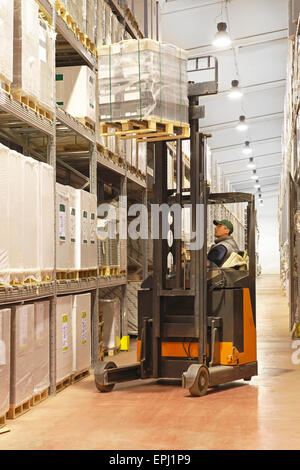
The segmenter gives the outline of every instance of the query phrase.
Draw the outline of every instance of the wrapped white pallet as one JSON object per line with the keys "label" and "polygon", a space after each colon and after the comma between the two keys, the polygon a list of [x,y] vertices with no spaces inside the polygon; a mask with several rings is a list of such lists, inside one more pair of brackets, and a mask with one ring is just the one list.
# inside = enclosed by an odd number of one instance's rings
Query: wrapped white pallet
{"label": "wrapped white pallet", "polygon": [[66,186],[69,197],[69,229],[68,233],[69,238],[68,242],[70,245],[70,269],[76,270],[76,253],[79,246],[80,250],[80,241],[76,232],[77,216],[76,218],[77,205],[77,201],[78,195],[80,190],[74,188],[70,186]]}
{"label": "wrapped white pallet", "polygon": [[74,66],[70,67],[56,67],[56,97],[57,105],[61,106],[66,112],[75,117],[79,118],[83,118],[95,123],[96,118],[95,101],[95,73],[87,66]]}
{"label": "wrapped white pallet", "polygon": [[96,31],[97,37],[96,39],[97,49],[104,44],[105,34],[105,15],[104,0],[98,0],[97,26]]}
{"label": "wrapped white pallet", "polygon": [[39,103],[52,113],[54,109],[55,104],[54,99],[54,93],[55,61],[55,33],[45,21],[40,20],[39,25],[39,58],[40,80],[40,90]]}
{"label": "wrapped white pallet", "polygon": [[34,99],[39,99],[40,93],[39,45],[39,15],[38,17],[39,8],[38,4],[33,0],[14,0],[14,29],[13,80],[13,88],[17,91],[25,94]]}
{"label": "wrapped white pallet", "polygon": [[7,287],[10,285],[9,259],[10,237],[10,221],[9,200],[10,180],[9,176],[10,162],[10,152],[8,148],[0,144],[0,211],[1,215],[0,234],[0,285]]}
{"label": "wrapped white pallet", "polygon": [[180,123],[188,123],[187,70],[187,52],[170,44],[160,43],[150,39],[128,40],[108,46],[103,46],[99,51],[99,88],[100,120],[108,122],[129,119],[153,119],[174,121]]}
{"label": "wrapped white pallet", "polygon": [[54,223],[54,176],[53,167],[44,163],[39,163],[39,201],[40,205],[39,214],[39,245],[40,249],[39,260],[42,280],[48,281],[53,279],[54,263],[54,229],[53,231]]}
{"label": "wrapped white pallet", "polygon": [[68,11],[74,22],[76,22],[79,28],[82,32],[85,32],[85,17],[86,19],[85,6],[86,0],[67,0],[67,7]]}
{"label": "wrapped white pallet", "polygon": [[1,46],[0,51],[0,80],[3,79],[7,80],[10,84],[13,80],[13,21],[14,5],[12,1],[0,0],[0,42]]}
{"label": "wrapped white pallet", "polygon": [[56,317],[56,383],[60,382],[71,375],[73,371],[73,351],[72,328],[72,315],[73,295],[59,297],[57,298]]}
{"label": "wrapped white pallet", "polygon": [[39,199],[40,195],[39,190],[39,162],[29,157],[24,157],[24,194],[23,198],[24,204],[24,218],[23,241],[23,266],[25,279],[23,280],[31,279],[35,281],[41,281],[41,276],[39,258],[39,239],[40,235],[39,230]]}
{"label": "wrapped white pallet", "polygon": [[16,406],[17,406],[27,401],[33,396],[34,390],[33,376],[34,370],[34,303],[25,305],[12,307],[11,328],[11,370],[10,393],[10,404]]}
{"label": "wrapped white pallet", "polygon": [[141,174],[145,176],[147,172],[147,144],[146,142],[142,142],[137,144],[138,146],[138,170],[139,170]]}
{"label": "wrapped white pallet", "polygon": [[97,1],[95,0],[85,0],[85,28],[84,32],[92,42],[95,42],[95,37],[96,15],[96,8],[98,8],[99,10],[99,15],[101,14],[101,10],[97,7]]}
{"label": "wrapped white pallet", "polygon": [[9,410],[9,406],[10,402],[9,398],[10,390],[10,354],[11,332],[10,324],[11,324],[11,309],[1,309],[0,312],[0,417],[5,416],[7,411]]}
{"label": "wrapped white pallet", "polygon": [[104,349],[115,349],[120,347],[120,337],[121,333],[120,318],[120,300],[117,298],[113,299],[100,299],[99,304],[99,309],[101,313],[102,311],[104,321],[103,334]]}
{"label": "wrapped white pallet", "polygon": [[74,295],[73,300],[73,311],[72,315],[73,333],[73,372],[80,372],[90,367],[91,363],[91,293],[85,293],[87,294]]}
{"label": "wrapped white pallet", "polygon": [[66,270],[71,269],[71,254],[70,231],[70,219],[69,215],[70,211],[69,207],[70,207],[69,191],[67,186],[56,183],[56,215],[57,219],[56,224],[57,229],[56,240],[56,270]]}
{"label": "wrapped white pallet", "polygon": [[[13,181],[9,186],[9,224],[9,260],[10,282],[20,283],[23,282],[24,278],[24,208],[25,203],[24,198],[24,156],[14,151],[10,151],[9,160],[9,178],[10,182]],[[14,216],[18,213],[18,217]]]}
{"label": "wrapped white pallet", "polygon": [[97,253],[97,196],[89,193],[89,222],[88,245],[88,258],[89,268],[93,269],[97,269],[98,264]]}
{"label": "wrapped white pallet", "polygon": [[49,330],[50,308],[50,301],[40,301],[34,303],[34,369],[33,374],[34,394],[38,394],[47,389],[50,385],[50,375],[49,352]]}
{"label": "wrapped white pallet", "polygon": [[76,246],[76,269],[79,270],[89,269],[89,240],[90,218],[90,201],[89,194],[87,191],[81,190],[77,192],[76,225],[76,238],[80,241]]}

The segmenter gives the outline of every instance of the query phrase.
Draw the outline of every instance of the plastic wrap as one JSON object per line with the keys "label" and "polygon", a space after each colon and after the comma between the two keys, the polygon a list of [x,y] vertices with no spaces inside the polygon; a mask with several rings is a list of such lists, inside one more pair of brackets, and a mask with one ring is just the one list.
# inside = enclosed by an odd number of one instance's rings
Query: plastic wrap
{"label": "plastic wrap", "polygon": [[40,207],[39,211],[40,213],[38,221],[39,221],[39,235],[40,233],[39,242],[40,251],[39,260],[42,280],[49,280],[53,279],[54,261],[54,203],[54,176],[53,167],[44,163],[39,163],[39,201]]}
{"label": "plastic wrap", "polygon": [[9,178],[10,182],[8,195],[9,199],[9,262],[10,280],[16,283],[21,283],[24,279],[24,204],[25,206],[24,197],[24,156],[14,151],[10,151],[9,160]]}
{"label": "plastic wrap", "polygon": [[25,280],[30,279],[37,281],[41,281],[41,276],[39,260],[39,222],[40,218],[39,207],[39,198],[40,194],[39,187],[39,162],[29,157],[23,157],[24,161],[24,193],[23,197],[24,211],[23,247],[23,265]]}
{"label": "plastic wrap", "polygon": [[60,184],[56,182],[56,218],[57,216],[56,225],[57,230],[56,241],[56,270],[66,270],[71,268],[71,259],[70,226],[69,216],[70,210],[70,203],[69,192],[68,187]]}
{"label": "plastic wrap", "polygon": [[80,190],[77,195],[76,226],[76,236],[80,242],[75,246],[77,246],[76,259],[76,269],[81,270],[90,268],[89,263],[89,238],[90,222],[89,193],[86,191]]}
{"label": "plastic wrap", "polygon": [[14,0],[14,28],[13,81],[13,88],[20,91],[22,90],[25,94],[38,100],[40,96],[40,81],[39,58],[39,18],[38,14],[39,8],[37,3],[33,0]]}
{"label": "plastic wrap", "polygon": [[96,4],[96,0],[85,0],[85,9],[86,21],[85,32],[89,39],[95,42],[95,33],[96,17],[96,13],[95,9],[97,5]]}
{"label": "plastic wrap", "polygon": [[104,15],[105,21],[104,19],[105,25],[104,33],[105,35],[105,42],[103,42],[107,45],[112,44],[112,18],[113,14],[111,10],[111,9],[107,3],[105,3],[104,8]]}
{"label": "plastic wrap", "polygon": [[97,30],[96,28],[97,39],[96,44],[97,42],[97,49],[103,45],[105,41],[105,15],[104,0],[98,0],[97,17]]}
{"label": "plastic wrap", "polygon": [[9,200],[10,180],[9,178],[10,152],[8,148],[0,144],[0,211],[1,215],[0,234],[0,285],[9,286],[10,284],[9,261],[10,235],[10,219]]}
{"label": "plastic wrap", "polygon": [[28,400],[33,396],[34,390],[33,376],[34,368],[34,304],[26,304],[28,305],[17,306],[12,308],[11,328],[11,372],[10,395],[10,404],[17,406]]}
{"label": "plastic wrap", "polygon": [[96,118],[95,107],[95,73],[87,66],[74,66],[72,67],[62,67],[56,68],[56,98],[57,104],[63,108],[66,112],[75,117],[80,118],[87,118],[94,123]]}
{"label": "plastic wrap", "polygon": [[85,4],[86,0],[68,0],[67,3],[67,7],[68,11],[74,22],[76,22],[78,26],[82,32],[85,32],[85,27],[86,15]]}
{"label": "plastic wrap", "polygon": [[145,142],[141,142],[143,143],[138,143],[138,169],[141,173],[142,175],[146,175],[147,171],[147,143]]}
{"label": "plastic wrap", "polygon": [[128,323],[128,334],[133,335],[138,335],[138,292],[141,287],[142,282],[138,281],[132,281],[128,282],[127,293],[127,301]]}
{"label": "plastic wrap", "polygon": [[68,242],[70,245],[70,260],[69,267],[74,270],[76,269],[76,252],[79,246],[80,250],[80,242],[76,232],[76,228],[77,220],[76,216],[77,208],[77,200],[80,190],[74,188],[70,186],[66,187],[69,197],[69,215],[68,219],[69,219],[68,223],[69,227],[68,234],[69,232],[69,238]]}
{"label": "plastic wrap", "polygon": [[103,341],[105,349],[112,349],[119,348],[120,344],[120,334],[121,336],[120,327],[120,300],[117,298],[113,299],[101,299],[99,302],[99,309],[103,314],[104,325],[103,330]]}
{"label": "plastic wrap", "polygon": [[72,327],[73,325],[73,372],[79,372],[90,367],[91,365],[91,293],[85,293],[87,294],[74,295],[73,300]]}
{"label": "plastic wrap", "polygon": [[73,351],[72,328],[72,296],[63,296],[57,298],[56,317],[56,383],[60,382],[71,375],[73,370]]}
{"label": "plastic wrap", "polygon": [[50,307],[50,301],[42,301],[34,303],[34,367],[33,376],[34,394],[40,393],[47,389],[50,385],[49,346],[49,329]]}
{"label": "plastic wrap", "polygon": [[183,123],[188,123],[187,70],[187,52],[172,45],[161,43],[148,39],[123,41],[109,46],[103,46],[99,51],[99,86],[100,120],[105,121],[118,121],[126,119],[140,119],[153,118]]}
{"label": "plastic wrap", "polygon": [[0,51],[0,79],[3,78],[9,82],[13,82],[13,19],[14,5],[12,1],[0,0],[0,42],[1,46]]}
{"label": "plastic wrap", "polygon": [[11,323],[11,309],[2,309],[0,312],[0,417],[6,414],[9,409],[10,399],[9,401],[10,387],[10,353],[11,331],[10,325]]}
{"label": "plastic wrap", "polygon": [[55,63],[54,59],[55,51],[55,33],[44,20],[40,20],[39,27],[39,52],[40,86],[40,90],[39,103],[48,110],[53,111],[55,105],[54,98],[54,91]]}

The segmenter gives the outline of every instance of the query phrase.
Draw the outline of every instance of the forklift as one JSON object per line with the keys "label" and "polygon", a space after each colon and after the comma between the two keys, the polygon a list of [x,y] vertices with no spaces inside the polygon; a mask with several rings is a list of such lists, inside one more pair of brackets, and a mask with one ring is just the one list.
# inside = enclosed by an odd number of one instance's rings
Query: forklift
{"label": "forklift", "polygon": [[[208,136],[199,131],[199,118],[203,116],[203,107],[199,106],[199,96],[218,93],[217,64],[215,60],[215,80],[201,83],[189,82],[190,156],[190,188],[183,188],[182,161],[182,141],[178,139],[176,147],[176,189],[168,188],[167,141],[155,142],[153,202],[159,205],[165,204],[170,207],[169,230],[173,233],[167,240],[162,235],[163,216],[159,218],[159,238],[153,240],[153,274],[144,280],[138,293],[138,342],[136,363],[117,367],[114,362],[99,362],[94,369],[95,385],[100,392],[111,392],[115,384],[140,379],[181,379],[183,388],[188,389],[191,396],[204,396],[209,388],[241,379],[249,382],[257,373],[256,334],[256,306],[255,203],[253,195],[239,192],[212,194],[207,183],[206,154]],[[249,261],[246,270],[231,268],[208,267],[207,254],[207,209],[209,204],[246,204],[246,219],[245,248]],[[177,234],[171,211],[174,203],[182,207],[189,205],[191,216],[191,228],[194,233],[199,229],[197,207],[201,207],[201,244],[190,251],[190,258],[188,263],[182,261],[184,241]],[[170,252],[172,256],[172,268],[169,262]]]}

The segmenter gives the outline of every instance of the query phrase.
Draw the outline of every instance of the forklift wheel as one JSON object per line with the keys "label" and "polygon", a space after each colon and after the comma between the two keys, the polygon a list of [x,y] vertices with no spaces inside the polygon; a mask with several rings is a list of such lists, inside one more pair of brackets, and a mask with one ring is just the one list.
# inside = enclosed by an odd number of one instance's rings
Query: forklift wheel
{"label": "forklift wheel", "polygon": [[202,396],[206,395],[209,383],[209,373],[207,367],[203,366],[201,366],[198,372],[194,383],[192,387],[189,389],[191,396]]}
{"label": "forklift wheel", "polygon": [[102,376],[106,370],[111,369],[117,368],[117,365],[113,362],[109,362],[105,363],[101,363],[97,364],[94,371],[95,383],[96,386],[99,391],[103,393],[104,392],[111,392],[113,389],[115,384],[103,385],[103,380]]}

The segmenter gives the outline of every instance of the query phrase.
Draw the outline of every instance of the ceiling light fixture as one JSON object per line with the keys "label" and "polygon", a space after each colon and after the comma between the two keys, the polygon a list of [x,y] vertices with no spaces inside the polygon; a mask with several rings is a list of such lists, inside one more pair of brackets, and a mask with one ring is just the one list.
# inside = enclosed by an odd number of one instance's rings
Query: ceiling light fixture
{"label": "ceiling light fixture", "polygon": [[216,47],[221,49],[230,46],[232,41],[231,40],[229,35],[227,31],[227,25],[225,22],[221,22],[217,24],[217,27],[218,31],[216,34],[212,44]]}
{"label": "ceiling light fixture", "polygon": [[260,186],[259,181],[257,178],[254,186],[255,189],[260,189]]}
{"label": "ceiling light fixture", "polygon": [[255,169],[256,167],[256,163],[255,165],[254,159],[252,156],[249,160],[249,163],[247,164],[247,168],[251,169]]}
{"label": "ceiling light fixture", "polygon": [[239,87],[239,81],[237,80],[232,80],[231,85],[232,88],[231,89],[229,93],[228,92],[228,97],[233,100],[239,99],[244,95]]}
{"label": "ceiling light fixture", "polygon": [[253,174],[251,175],[251,179],[256,180],[257,180],[257,177],[256,170],[253,170]]}
{"label": "ceiling light fixture", "polygon": [[246,131],[248,129],[248,125],[246,124],[246,120],[245,115],[244,117],[243,115],[239,117],[239,122],[237,126],[236,127],[237,130],[243,132],[241,131]]}
{"label": "ceiling light fixture", "polygon": [[250,146],[250,142],[248,140],[247,142],[246,140],[245,145],[242,151],[244,155],[248,155],[252,154],[252,150]]}

